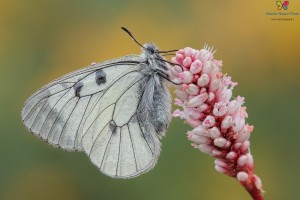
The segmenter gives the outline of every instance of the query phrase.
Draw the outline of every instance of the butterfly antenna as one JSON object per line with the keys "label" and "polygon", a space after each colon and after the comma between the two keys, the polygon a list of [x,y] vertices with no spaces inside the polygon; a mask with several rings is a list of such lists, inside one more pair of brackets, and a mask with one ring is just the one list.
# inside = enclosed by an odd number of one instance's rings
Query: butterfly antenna
{"label": "butterfly antenna", "polygon": [[125,31],[134,41],[136,43],[141,47],[145,49],[146,49],[144,46],[139,43],[128,29],[124,27],[121,27],[121,29]]}

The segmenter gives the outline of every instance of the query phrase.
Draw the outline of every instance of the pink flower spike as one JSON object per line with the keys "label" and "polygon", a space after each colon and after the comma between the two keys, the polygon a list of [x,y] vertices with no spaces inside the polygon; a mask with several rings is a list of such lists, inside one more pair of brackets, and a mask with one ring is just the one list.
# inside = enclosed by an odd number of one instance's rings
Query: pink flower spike
{"label": "pink flower spike", "polygon": [[91,65],[93,66],[97,64],[96,62],[92,62]]}
{"label": "pink flower spike", "polygon": [[188,139],[192,141],[192,146],[204,153],[209,155],[215,158],[215,169],[219,172],[237,179],[240,183],[249,193],[253,198],[253,200],[263,200],[261,181],[254,173],[254,164],[252,155],[250,153],[250,143],[249,141],[250,135],[253,130],[253,126],[246,124],[246,119],[248,115],[244,106],[244,97],[239,96],[235,99],[232,99],[233,90],[237,83],[232,81],[230,76],[223,75],[222,71],[222,61],[214,59],[212,49],[205,45],[204,49],[196,50],[189,47],[179,50],[171,60],[179,64],[184,67],[174,66],[170,74],[171,80],[177,83],[181,83],[181,86],[176,86],[175,93],[180,100],[175,99],[175,104],[182,107],[184,111],[174,110],[173,117],[180,117],[184,119],[186,123],[193,127],[192,131],[188,132]]}

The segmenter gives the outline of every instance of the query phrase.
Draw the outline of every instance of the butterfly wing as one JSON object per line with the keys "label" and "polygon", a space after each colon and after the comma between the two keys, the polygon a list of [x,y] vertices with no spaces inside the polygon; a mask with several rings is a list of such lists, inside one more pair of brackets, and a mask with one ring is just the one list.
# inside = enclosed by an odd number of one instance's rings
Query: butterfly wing
{"label": "butterfly wing", "polygon": [[121,58],[94,65],[69,74],[61,78],[56,80],[42,88],[32,95],[26,102],[22,110],[22,118],[25,125],[32,133],[46,141],[50,144],[69,151],[84,151],[90,158],[93,163],[105,174],[113,177],[128,178],[140,175],[152,168],[155,164],[160,151],[160,142],[154,129],[148,130],[146,134],[143,125],[144,122],[138,119],[137,112],[143,91],[141,83],[145,77],[140,71],[143,60],[140,56],[127,56]]}

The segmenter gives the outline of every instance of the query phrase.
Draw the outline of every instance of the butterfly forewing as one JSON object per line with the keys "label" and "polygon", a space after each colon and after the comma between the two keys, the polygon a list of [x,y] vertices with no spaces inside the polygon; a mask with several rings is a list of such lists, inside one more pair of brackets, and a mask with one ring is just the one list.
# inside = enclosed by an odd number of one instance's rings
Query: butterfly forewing
{"label": "butterfly forewing", "polygon": [[143,94],[143,85],[145,77],[140,71],[143,58],[139,56],[128,56],[94,65],[69,74],[52,82],[39,90],[30,97],[26,102],[22,111],[22,118],[25,125],[33,134],[45,140],[50,144],[71,151],[84,151],[89,156],[91,160],[103,173],[113,177],[128,178],[136,176],[147,171],[152,168],[155,164],[160,151],[160,142],[154,128],[150,126],[146,132],[144,129],[144,121],[138,119],[139,105],[141,97]]}

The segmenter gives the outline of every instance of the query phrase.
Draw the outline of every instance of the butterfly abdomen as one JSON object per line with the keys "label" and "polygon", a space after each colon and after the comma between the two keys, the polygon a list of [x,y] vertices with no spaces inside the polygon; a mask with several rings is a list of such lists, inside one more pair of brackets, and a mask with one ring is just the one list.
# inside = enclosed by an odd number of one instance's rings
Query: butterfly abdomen
{"label": "butterfly abdomen", "polygon": [[160,138],[162,135],[163,137],[170,122],[171,118],[171,102],[170,104],[171,99],[170,95],[167,89],[162,83],[164,80],[156,74],[153,74],[144,79],[146,80],[141,84],[141,89],[142,95],[138,110],[138,115],[143,127],[147,130],[150,130],[149,124],[151,124]]}

